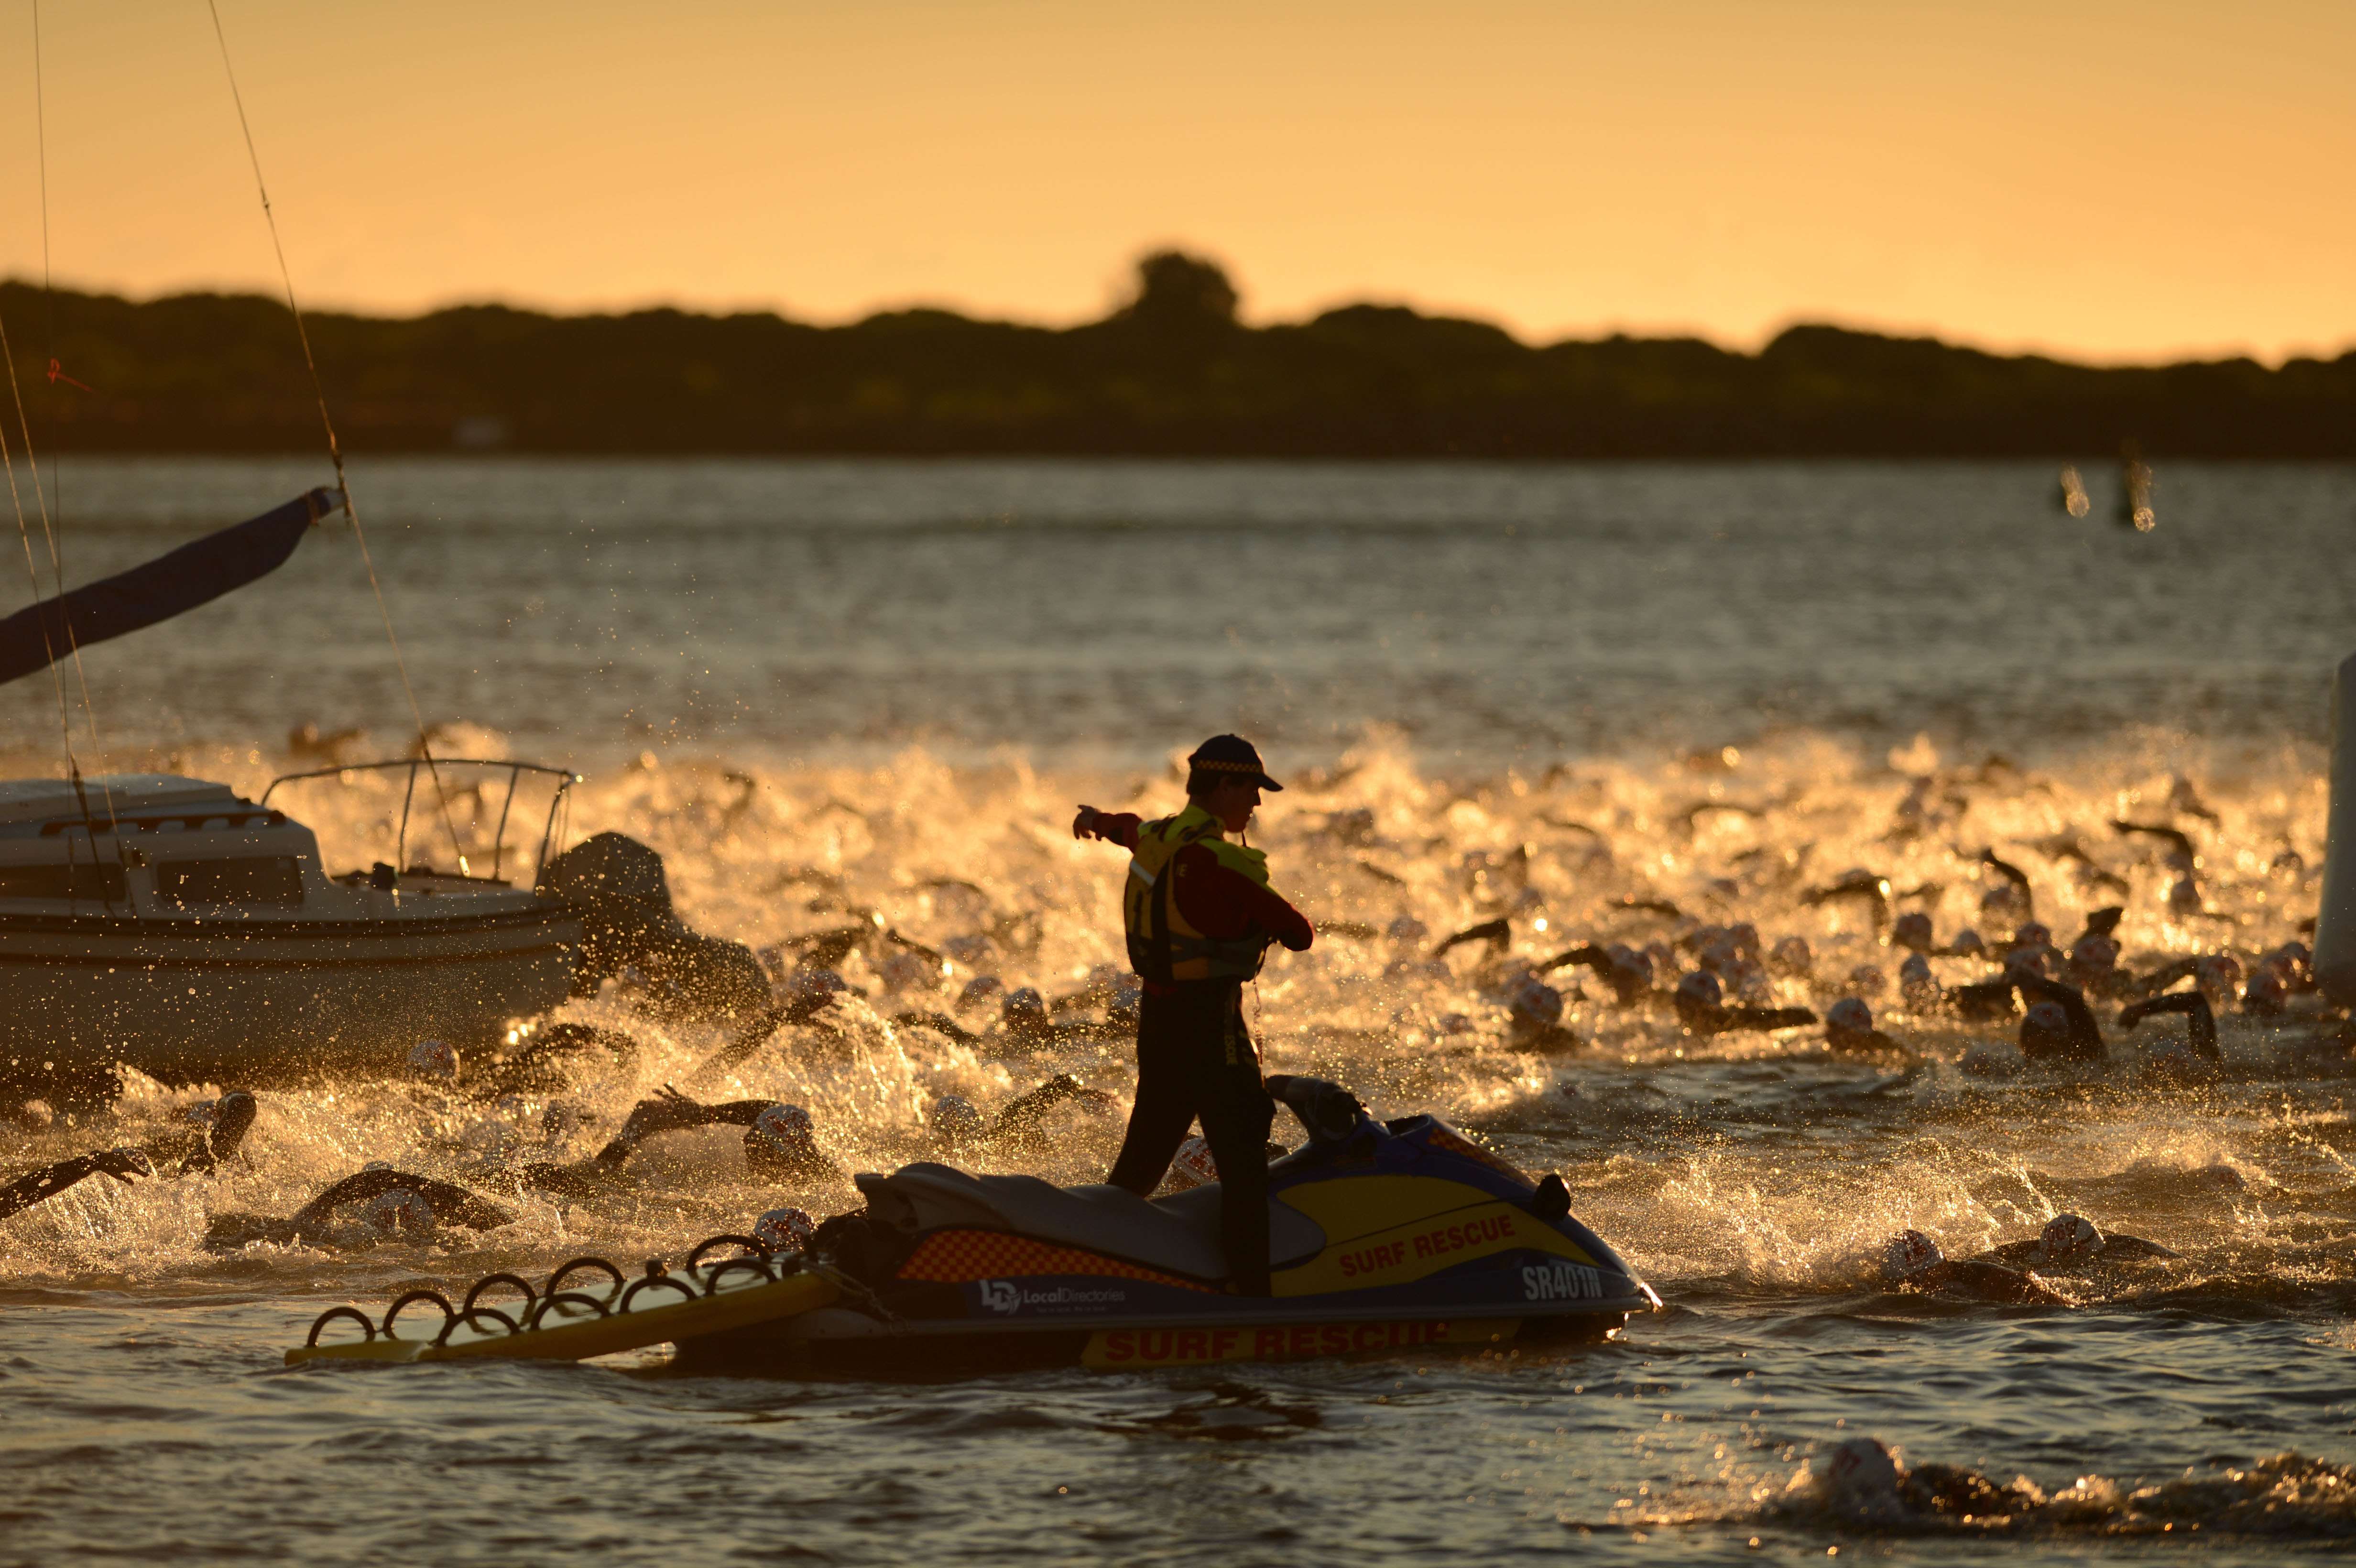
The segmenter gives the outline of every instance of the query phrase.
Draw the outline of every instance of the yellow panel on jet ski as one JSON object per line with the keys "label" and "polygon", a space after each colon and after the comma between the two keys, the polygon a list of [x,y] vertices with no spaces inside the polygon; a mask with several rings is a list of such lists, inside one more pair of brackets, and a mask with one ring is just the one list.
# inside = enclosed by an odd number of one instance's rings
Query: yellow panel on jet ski
{"label": "yellow panel on jet ski", "polygon": [[405,1339],[386,1337],[294,1348],[284,1354],[288,1366],[318,1360],[376,1361],[401,1363],[484,1358],[576,1360],[744,1328],[796,1315],[832,1303],[841,1293],[832,1281],[819,1274],[803,1271],[776,1281],[759,1280],[689,1300],[643,1290],[628,1310],[612,1307],[622,1287],[592,1294],[609,1307],[606,1317],[570,1317],[552,1312],[541,1328],[515,1332],[461,1325],[440,1345],[426,1338]]}
{"label": "yellow panel on jet ski", "polygon": [[1533,1249],[1592,1267],[1596,1260],[1558,1231],[1518,1207],[1462,1183],[1432,1177],[1370,1175],[1305,1184],[1285,1190],[1278,1198],[1317,1221],[1328,1237],[1327,1246],[1307,1263],[1276,1273],[1271,1283],[1277,1296],[1321,1294],[1408,1283],[1471,1260],[1505,1251]]}

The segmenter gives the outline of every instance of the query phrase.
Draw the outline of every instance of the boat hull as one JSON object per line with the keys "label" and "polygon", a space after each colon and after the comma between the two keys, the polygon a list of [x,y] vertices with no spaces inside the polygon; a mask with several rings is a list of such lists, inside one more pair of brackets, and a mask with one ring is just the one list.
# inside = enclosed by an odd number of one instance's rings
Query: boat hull
{"label": "boat hull", "polygon": [[514,1020],[545,1011],[565,999],[580,932],[577,918],[555,905],[431,918],[221,921],[0,914],[0,1070],[30,1083],[48,1075],[70,1081],[123,1063],[169,1083],[290,1081],[337,1069],[394,1066],[419,1040],[439,1037],[463,1048],[494,1041]]}

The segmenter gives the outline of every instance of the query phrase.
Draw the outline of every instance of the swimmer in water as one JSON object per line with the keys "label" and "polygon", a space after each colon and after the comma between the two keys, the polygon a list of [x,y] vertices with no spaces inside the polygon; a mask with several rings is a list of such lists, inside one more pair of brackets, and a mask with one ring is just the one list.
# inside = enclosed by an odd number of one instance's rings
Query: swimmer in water
{"label": "swimmer in water", "polygon": [[1708,1036],[1740,1030],[1769,1031],[1806,1026],[1817,1022],[1816,1014],[1804,1008],[1774,1008],[1725,1006],[1719,976],[1707,970],[1696,970],[1682,977],[1675,994],[1675,1007],[1681,1023],[1694,1035]]}
{"label": "swimmer in water", "polygon": [[624,1165],[645,1139],[657,1134],[710,1125],[740,1125],[746,1128],[743,1142],[747,1163],[756,1179],[780,1182],[841,1181],[842,1170],[816,1147],[812,1119],[804,1108],[770,1100],[754,1100],[706,1105],[667,1087],[659,1094],[638,1102],[616,1136],[589,1158],[563,1164],[536,1163],[523,1166],[518,1174],[522,1186],[573,1199],[585,1199],[628,1182]]}
{"label": "swimmer in water", "polygon": [[1111,1094],[1084,1085],[1070,1073],[1054,1075],[1002,1108],[994,1117],[985,1118],[978,1108],[959,1095],[944,1095],[935,1102],[930,1119],[934,1137],[948,1151],[959,1154],[1001,1150],[1034,1151],[1046,1146],[1044,1123],[1048,1114],[1060,1105],[1076,1103],[1097,1116],[1116,1113],[1119,1104]]}
{"label": "swimmer in water", "polygon": [[[379,1166],[336,1181],[287,1219],[230,1211],[214,1217],[208,1227],[205,1245],[218,1251],[236,1251],[256,1243],[317,1247],[366,1244],[399,1237],[413,1242],[430,1240],[444,1227],[488,1232],[513,1222],[511,1213],[452,1183]],[[364,1205],[364,1213],[339,1221],[339,1214]]]}
{"label": "swimmer in water", "polygon": [[1985,1259],[1948,1260],[1935,1242],[1920,1231],[1909,1229],[1885,1244],[1880,1267],[1881,1277],[1892,1289],[1952,1296],[1977,1302],[2032,1305],[2066,1305],[2068,1299],[2048,1286],[2036,1274],[1999,1262]]}
{"label": "swimmer in water", "polygon": [[1621,1006],[1631,1006],[1655,999],[1654,963],[1647,955],[1622,944],[1612,944],[1608,948],[1589,943],[1571,948],[1539,965],[1534,972],[1542,976],[1567,965],[1590,967],[1612,992],[1615,999]]}
{"label": "swimmer in water", "polygon": [[91,1177],[103,1174],[125,1184],[136,1179],[209,1173],[237,1153],[259,1110],[252,1093],[241,1089],[227,1092],[219,1100],[190,1107],[189,1128],[164,1134],[140,1146],[95,1151],[30,1171],[0,1187],[0,1220],[49,1200]]}
{"label": "swimmer in water", "polygon": [[2032,1002],[2020,1026],[2019,1045],[2024,1055],[2031,1063],[2062,1061],[2101,1062],[2108,1052],[2096,1019],[2082,993],[2072,987],[2021,968],[2008,970],[2007,981]]}
{"label": "swimmer in water", "polygon": [[2074,1213],[2064,1213],[2051,1221],[2036,1238],[1998,1246],[1971,1260],[2050,1273],[2083,1273],[2104,1268],[2180,1260],[2180,1253],[2147,1239],[2118,1233],[2106,1234],[2087,1219]]}
{"label": "swimmer in water", "polygon": [[1842,1052],[1896,1051],[1906,1049],[1896,1040],[1876,1028],[1870,1007],[1859,997],[1846,997],[1833,1003],[1825,1015],[1826,1043],[1830,1050]]}

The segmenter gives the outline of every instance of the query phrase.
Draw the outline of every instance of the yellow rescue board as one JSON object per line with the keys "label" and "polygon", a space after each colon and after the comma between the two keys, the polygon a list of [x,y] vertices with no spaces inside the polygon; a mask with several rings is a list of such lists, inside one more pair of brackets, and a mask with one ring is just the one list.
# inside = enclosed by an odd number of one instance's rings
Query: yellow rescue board
{"label": "yellow rescue board", "polygon": [[[488,1358],[575,1360],[739,1328],[795,1315],[830,1304],[841,1294],[832,1280],[804,1271],[776,1280],[757,1278],[688,1300],[672,1291],[642,1291],[627,1308],[616,1305],[625,1287],[618,1285],[591,1296],[606,1312],[561,1299],[542,1313],[539,1324],[510,1334],[498,1326],[477,1327],[471,1321],[452,1326],[446,1338],[435,1342],[443,1325],[416,1339],[397,1339],[381,1333],[366,1339],[309,1345],[288,1349],[284,1361],[291,1366],[321,1360],[402,1363]],[[706,1270],[671,1275],[704,1289]]]}

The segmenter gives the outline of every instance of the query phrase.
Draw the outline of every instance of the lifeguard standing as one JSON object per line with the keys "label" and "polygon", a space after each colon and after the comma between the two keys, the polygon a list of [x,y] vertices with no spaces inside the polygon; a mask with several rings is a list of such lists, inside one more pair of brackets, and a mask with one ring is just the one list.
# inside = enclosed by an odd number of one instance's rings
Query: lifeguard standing
{"label": "lifeguard standing", "polygon": [[1073,825],[1074,837],[1103,838],[1132,851],[1122,902],[1130,962],[1142,985],[1138,1040],[1139,1078],[1133,1111],[1109,1183],[1144,1197],[1158,1188],[1191,1125],[1198,1119],[1222,1179],[1222,1237],[1234,1294],[1269,1295],[1266,1147],[1274,1105],[1262,1083],[1259,1054],[1242,1016],[1241,987],[1257,975],[1270,944],[1305,952],[1314,939],[1311,923],[1270,886],[1265,854],[1227,837],[1244,833],[1265,790],[1280,791],[1252,744],[1233,734],[1206,740],[1188,759],[1187,807],[1175,816],[1152,821],[1080,805]]}

